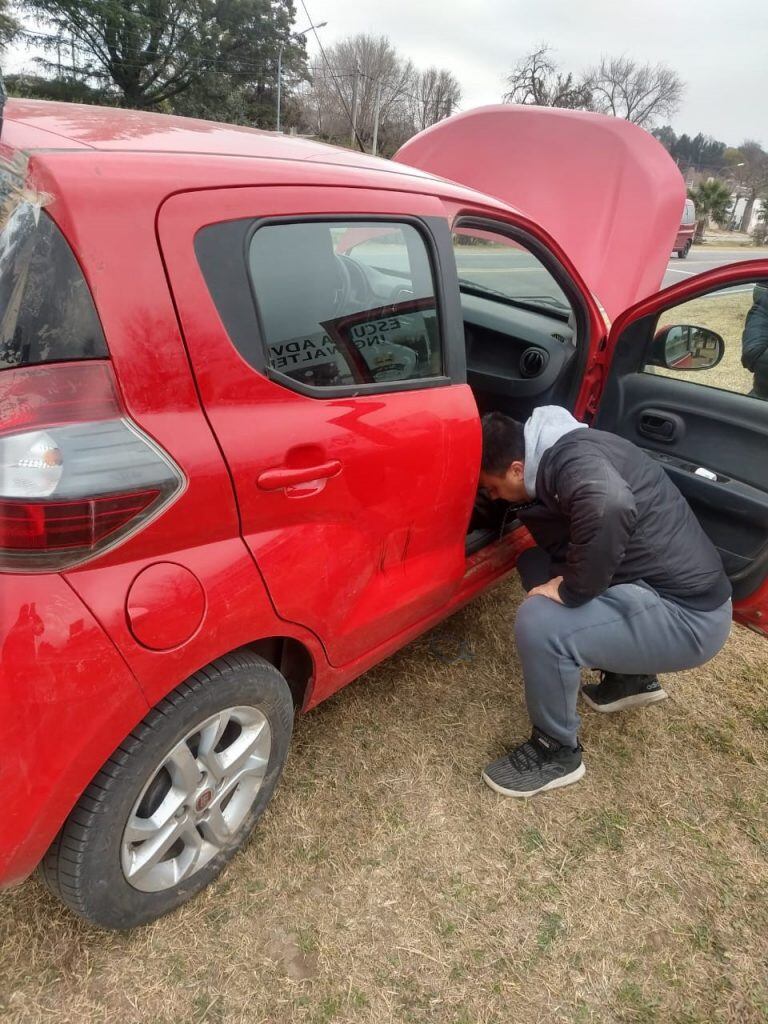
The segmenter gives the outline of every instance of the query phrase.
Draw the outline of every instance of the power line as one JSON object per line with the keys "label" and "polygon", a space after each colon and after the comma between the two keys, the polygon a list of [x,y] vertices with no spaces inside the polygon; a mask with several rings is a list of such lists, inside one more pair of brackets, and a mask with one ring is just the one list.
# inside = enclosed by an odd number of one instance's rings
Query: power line
{"label": "power line", "polygon": [[[341,91],[337,85],[337,90],[340,100],[349,120],[353,132],[361,152],[365,152],[364,146],[354,123],[354,120]],[[326,67],[330,67],[326,54],[321,42],[313,21],[309,14],[305,0],[301,0],[303,10],[308,21],[311,26]]]}

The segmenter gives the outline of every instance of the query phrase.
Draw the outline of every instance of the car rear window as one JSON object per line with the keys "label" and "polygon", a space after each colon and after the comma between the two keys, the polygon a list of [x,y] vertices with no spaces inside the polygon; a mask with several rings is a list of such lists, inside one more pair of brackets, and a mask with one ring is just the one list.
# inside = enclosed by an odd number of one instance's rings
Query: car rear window
{"label": "car rear window", "polygon": [[69,245],[54,222],[39,205],[21,198],[18,183],[4,174],[0,179],[0,331],[0,370],[39,363],[104,357],[108,354],[105,339],[88,286]]}

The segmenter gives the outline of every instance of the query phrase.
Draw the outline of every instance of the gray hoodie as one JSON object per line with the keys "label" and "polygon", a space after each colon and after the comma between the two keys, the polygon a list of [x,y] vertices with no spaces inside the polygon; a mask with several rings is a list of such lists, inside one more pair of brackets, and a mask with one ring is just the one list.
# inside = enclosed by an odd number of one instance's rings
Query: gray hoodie
{"label": "gray hoodie", "polygon": [[550,448],[564,435],[580,428],[586,428],[586,424],[579,423],[565,408],[553,405],[536,408],[524,425],[525,460],[524,469],[524,484],[526,491],[531,498],[536,497],[536,480],[539,464],[544,453]]}

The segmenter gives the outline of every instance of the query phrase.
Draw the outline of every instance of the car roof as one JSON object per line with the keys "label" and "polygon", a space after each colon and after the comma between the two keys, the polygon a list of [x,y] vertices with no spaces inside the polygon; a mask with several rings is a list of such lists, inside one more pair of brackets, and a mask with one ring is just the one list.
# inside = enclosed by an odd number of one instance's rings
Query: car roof
{"label": "car roof", "polygon": [[402,171],[410,176],[434,179],[433,175],[366,154],[308,139],[241,126],[145,111],[90,105],[10,98],[6,104],[3,119],[2,141],[24,152],[91,149],[101,151],[176,153],[308,161],[394,172]]}

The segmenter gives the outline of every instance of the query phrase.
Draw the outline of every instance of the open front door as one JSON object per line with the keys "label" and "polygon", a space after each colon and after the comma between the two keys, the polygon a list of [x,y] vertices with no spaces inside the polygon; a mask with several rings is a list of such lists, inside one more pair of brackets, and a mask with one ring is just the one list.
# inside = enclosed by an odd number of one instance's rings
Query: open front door
{"label": "open front door", "polygon": [[734,589],[735,618],[759,632],[768,636],[768,260],[755,260],[725,267],[687,280],[640,303],[620,317],[609,335],[610,372],[594,426],[623,435],[661,462],[691,505],[703,527],[718,548]]}

